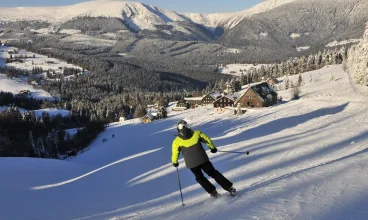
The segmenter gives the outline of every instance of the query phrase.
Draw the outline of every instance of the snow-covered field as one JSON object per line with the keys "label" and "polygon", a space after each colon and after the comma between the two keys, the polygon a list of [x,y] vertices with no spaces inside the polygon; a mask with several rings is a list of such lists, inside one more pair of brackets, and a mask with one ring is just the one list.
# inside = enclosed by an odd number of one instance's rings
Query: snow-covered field
{"label": "snow-covered field", "polygon": [[[296,100],[289,100],[291,90],[279,92],[285,101],[273,107],[248,111],[244,116],[235,116],[230,112],[222,114],[214,114],[210,108],[206,107],[179,112],[170,112],[168,118],[147,124],[136,122],[112,124],[89,146],[90,150],[66,161],[43,159],[17,158],[0,158],[1,183],[0,188],[0,215],[2,219],[45,219],[49,220],[80,219],[219,219],[349,219],[368,219],[366,207],[368,200],[368,88],[352,84],[347,74],[343,72],[341,66],[330,66],[316,71],[303,73],[302,99]],[[224,190],[218,188],[219,193],[223,194],[219,199],[213,199],[197,184],[193,175],[185,166],[182,158],[179,162],[180,179],[186,206],[182,207],[176,170],[171,164],[171,145],[176,133],[175,124],[181,119],[187,120],[194,129],[199,129],[210,136],[219,149],[244,152],[249,150],[251,155],[225,153],[209,154],[214,166],[233,182],[238,191],[238,197],[234,198],[227,196]],[[289,79],[296,81],[298,76],[293,76]],[[102,138],[107,138],[107,142],[102,142]],[[335,77],[331,81],[331,73]]]}
{"label": "snow-covered field", "polygon": [[[61,72],[63,71],[59,69],[59,67],[66,68],[73,68],[82,70],[82,68],[58,59],[53,58],[49,58],[46,56],[24,50],[19,49],[14,47],[0,46],[0,66],[11,66],[20,69],[28,70],[32,70],[35,67],[41,68],[45,71],[50,70],[54,70],[57,72],[63,73]],[[28,57],[24,59],[24,63],[18,63],[20,62],[4,64],[6,63],[3,61],[7,58],[11,58],[10,57],[9,51],[10,52],[16,51],[14,50],[18,51],[18,54],[12,54],[13,58],[20,56],[26,56]],[[32,58],[34,54],[35,58]]]}
{"label": "snow-covered field", "polygon": [[258,69],[260,69],[262,65],[263,65],[266,67],[267,64],[257,64],[258,65],[250,64],[229,64],[227,65],[218,67],[218,72],[219,72],[223,74],[228,74],[236,76],[240,76],[241,73],[240,70],[243,70],[245,75],[246,75],[246,72],[253,68]]}
{"label": "snow-covered field", "polygon": [[82,44],[95,45],[97,44],[101,46],[111,46],[115,44],[117,42],[114,40],[101,39],[97,38],[82,34],[75,34],[70,36],[69,36],[62,39],[63,42],[66,42],[74,44]]}
{"label": "snow-covered field", "polygon": [[36,117],[42,117],[42,113],[45,112],[46,112],[52,117],[57,115],[60,114],[64,117],[66,117],[70,116],[70,111],[65,109],[52,109],[46,108],[48,109],[44,109],[34,110]]}
{"label": "snow-covered field", "polygon": [[31,93],[31,97],[41,99],[49,99],[53,100],[54,99],[50,94],[43,90],[34,88],[33,86],[27,84],[22,80],[14,78],[13,79],[9,79],[6,75],[2,74],[0,74],[0,91],[13,93],[14,94],[18,94],[20,91],[25,90],[29,90]]}

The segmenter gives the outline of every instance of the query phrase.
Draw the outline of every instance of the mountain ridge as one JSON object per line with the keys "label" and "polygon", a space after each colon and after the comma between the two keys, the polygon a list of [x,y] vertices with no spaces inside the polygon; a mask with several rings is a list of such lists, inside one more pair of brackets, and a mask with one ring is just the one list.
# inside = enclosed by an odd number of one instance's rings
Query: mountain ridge
{"label": "mountain ridge", "polygon": [[[142,29],[152,29],[152,24],[165,24],[169,22],[177,22],[190,21],[204,26],[212,30],[220,25],[226,28],[231,28],[237,25],[240,21],[246,17],[272,9],[281,5],[300,0],[268,0],[248,9],[242,11],[226,13],[193,13],[179,12],[133,1],[109,0],[97,0],[93,1],[85,2],[67,6],[35,7],[26,7],[0,8],[0,21],[4,21],[37,20],[51,23],[64,22],[75,18],[88,16],[93,17],[114,17],[123,19],[128,22],[133,22],[138,27]],[[148,25],[142,25],[143,21],[147,21]]]}

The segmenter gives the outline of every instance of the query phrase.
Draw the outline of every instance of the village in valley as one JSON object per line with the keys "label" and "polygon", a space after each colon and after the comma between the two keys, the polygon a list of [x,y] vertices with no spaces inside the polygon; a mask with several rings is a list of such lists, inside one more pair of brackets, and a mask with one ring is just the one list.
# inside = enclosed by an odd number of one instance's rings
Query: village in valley
{"label": "village in valley", "polygon": [[[258,109],[272,106],[282,101],[282,97],[278,96],[275,85],[282,83],[284,81],[270,77],[260,82],[241,86],[238,90],[233,87],[231,82],[229,80],[225,85],[226,89],[212,92],[204,95],[199,90],[192,93],[185,92],[185,96],[177,102],[172,103],[170,110],[176,112],[203,107],[213,109],[212,113],[221,114],[230,111],[235,115],[241,115],[247,112],[248,109]],[[147,113],[142,119],[143,123],[148,123],[154,120],[166,118],[167,112],[165,108],[170,107],[167,99],[148,106]],[[121,118],[120,121],[121,122],[127,119]],[[287,78],[286,83],[289,82]]]}

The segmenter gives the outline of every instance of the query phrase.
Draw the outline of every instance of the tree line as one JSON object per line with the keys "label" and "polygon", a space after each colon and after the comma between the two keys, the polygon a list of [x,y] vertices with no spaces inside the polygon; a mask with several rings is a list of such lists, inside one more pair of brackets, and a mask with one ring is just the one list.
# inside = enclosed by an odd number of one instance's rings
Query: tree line
{"label": "tree line", "polygon": [[[48,113],[44,112],[41,117],[36,117],[34,113],[29,111],[21,113],[17,107],[13,106],[8,108],[6,111],[0,112],[0,156],[9,157],[28,157],[51,158],[62,159],[68,156],[74,155],[89,145],[92,140],[101,132],[105,130],[106,121],[96,120],[91,121],[88,117],[73,114],[69,117],[63,117],[61,114],[51,117]],[[66,131],[72,128],[77,128],[76,134],[72,136]]]}

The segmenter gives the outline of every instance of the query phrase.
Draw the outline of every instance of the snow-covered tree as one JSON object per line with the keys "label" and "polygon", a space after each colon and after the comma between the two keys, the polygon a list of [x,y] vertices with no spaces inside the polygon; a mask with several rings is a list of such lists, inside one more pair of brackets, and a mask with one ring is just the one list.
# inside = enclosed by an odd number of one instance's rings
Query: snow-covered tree
{"label": "snow-covered tree", "polygon": [[348,68],[349,70],[353,75],[356,83],[368,86],[368,26],[367,24],[367,28],[364,34],[363,39],[356,47],[352,47],[349,51],[348,58]]}

